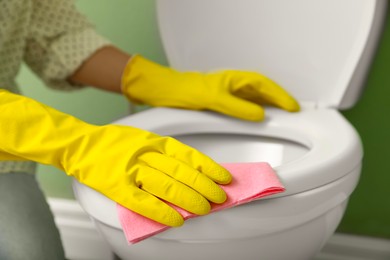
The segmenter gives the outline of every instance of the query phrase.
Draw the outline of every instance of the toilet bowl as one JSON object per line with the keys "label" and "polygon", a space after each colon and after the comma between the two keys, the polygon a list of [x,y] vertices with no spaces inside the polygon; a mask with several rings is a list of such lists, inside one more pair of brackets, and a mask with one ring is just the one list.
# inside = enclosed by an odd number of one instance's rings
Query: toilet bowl
{"label": "toilet bowl", "polygon": [[351,107],[357,100],[380,34],[380,29],[385,16],[386,1],[346,0],[341,2],[337,0],[318,1],[306,0],[284,1],[264,0],[215,0],[211,1],[172,0],[157,2],[157,10],[161,35],[171,65],[177,69],[205,71],[222,68],[233,68],[260,71],[276,80],[298,98],[302,106],[302,112],[290,113],[274,108],[266,108],[266,119],[262,122],[249,122],[210,112],[185,110],[169,108],[154,108],[117,120],[115,124],[134,126],[160,134],[171,136],[198,149],[218,162],[269,162],[286,188],[285,192],[205,216],[188,220],[183,227],[170,229],[131,246],[127,244],[117,215],[115,202],[74,180],[73,185],[75,196],[112,249],[122,259],[293,259],[312,259],[335,231],[344,213],[349,197],[357,185],[361,169],[363,151],[360,139],[354,128],[337,109]]}

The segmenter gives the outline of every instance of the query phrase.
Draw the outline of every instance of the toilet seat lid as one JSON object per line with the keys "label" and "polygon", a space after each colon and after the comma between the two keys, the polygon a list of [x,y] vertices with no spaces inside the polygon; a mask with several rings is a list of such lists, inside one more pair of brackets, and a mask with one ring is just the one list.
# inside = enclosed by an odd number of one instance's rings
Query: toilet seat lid
{"label": "toilet seat lid", "polygon": [[170,65],[180,70],[212,71],[222,69],[240,69],[260,72],[274,80],[285,88],[305,106],[344,108],[351,107],[357,100],[362,90],[365,76],[367,72],[379,38],[379,33],[386,14],[386,0],[330,0],[324,1],[302,0],[286,1],[264,0],[247,0],[243,1],[229,0],[171,0],[157,2],[158,23],[163,43]]}

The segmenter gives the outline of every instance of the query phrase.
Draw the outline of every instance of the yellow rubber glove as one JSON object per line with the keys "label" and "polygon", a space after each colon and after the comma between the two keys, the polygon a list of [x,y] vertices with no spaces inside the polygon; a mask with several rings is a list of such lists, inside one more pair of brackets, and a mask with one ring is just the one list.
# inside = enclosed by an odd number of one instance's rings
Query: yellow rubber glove
{"label": "yellow rubber glove", "polygon": [[55,110],[31,99],[0,90],[0,159],[5,160],[21,158],[55,166],[86,185],[102,193],[111,199],[128,208],[142,215],[164,224],[172,226],[180,226],[183,222],[181,215],[162,200],[167,201],[196,214],[202,215],[208,213],[210,209],[209,201],[222,204],[226,199],[226,193],[215,183],[228,184],[231,180],[231,174],[208,157],[170,137],[163,137],[137,128],[113,125],[99,126],[88,124],[73,117]]}
{"label": "yellow rubber glove", "polygon": [[264,118],[264,112],[262,105],[267,104],[276,106],[291,112],[299,111],[299,103],[282,88],[274,82],[263,75],[253,72],[229,70],[214,73],[204,74],[196,72],[179,72],[173,69],[159,65],[147,60],[139,55],[131,57],[124,71],[122,78],[122,91],[127,98],[132,101],[138,103],[142,103],[154,106],[162,106],[201,110],[207,109],[212,110],[235,117],[248,120],[259,121]]}

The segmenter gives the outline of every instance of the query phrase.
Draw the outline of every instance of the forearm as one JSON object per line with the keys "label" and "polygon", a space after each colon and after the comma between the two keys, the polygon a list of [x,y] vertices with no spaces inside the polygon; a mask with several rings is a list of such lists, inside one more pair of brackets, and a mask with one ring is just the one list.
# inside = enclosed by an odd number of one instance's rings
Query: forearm
{"label": "forearm", "polygon": [[87,130],[93,128],[93,126],[83,122],[78,119],[49,107],[32,99],[11,93],[7,91],[0,89],[0,119],[1,123],[0,128],[0,160],[29,160],[52,165],[62,169],[62,163],[63,157],[67,154],[66,149],[71,146],[74,140],[86,134]]}
{"label": "forearm", "polygon": [[124,52],[113,46],[107,46],[98,50],[88,59],[80,66],[74,74],[70,76],[68,80],[75,83],[86,85],[113,92],[121,93],[121,80],[123,71],[127,63],[131,56]]}

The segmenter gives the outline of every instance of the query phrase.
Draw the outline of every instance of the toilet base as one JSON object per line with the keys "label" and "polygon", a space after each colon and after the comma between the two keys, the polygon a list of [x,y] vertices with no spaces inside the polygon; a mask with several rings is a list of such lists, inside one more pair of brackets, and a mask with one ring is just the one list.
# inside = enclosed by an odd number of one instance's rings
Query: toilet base
{"label": "toilet base", "polygon": [[[360,167],[351,173],[336,181],[321,187],[291,196],[266,199],[254,203],[260,203],[254,207],[250,205],[246,208],[241,206],[200,218],[194,219],[192,223],[186,223],[182,228],[175,230],[170,230],[133,245],[128,245],[122,230],[114,228],[96,220],[95,224],[113,251],[123,260],[144,260],[148,259],[171,260],[194,260],[215,259],[234,260],[238,259],[247,260],[263,259],[278,260],[290,259],[295,260],[312,259],[321,249],[336,229],[341,220],[347,205],[348,198],[356,186],[360,172]],[[237,224],[237,216],[244,220]],[[206,225],[210,225],[208,229],[199,230]],[[227,225],[217,225],[216,220]],[[203,235],[209,239],[200,239]],[[245,216],[241,214],[246,211]]]}
{"label": "toilet base", "polygon": [[[123,260],[149,260],[153,259],[166,260],[195,260],[214,259],[235,260],[239,259],[243,260],[284,259],[299,260],[312,259],[321,249],[336,229],[329,230],[329,225],[336,227],[340,221],[347,203],[346,201],[326,214],[304,225],[282,232],[269,236],[253,238],[244,240],[228,241],[212,243],[179,243],[175,241],[152,239],[130,246],[126,242],[121,230],[113,230],[105,225],[97,225],[100,232],[105,234],[105,238],[114,252]],[[291,243],[291,241],[299,241],[299,247],[297,248],[295,243]],[[329,221],[335,223],[330,225]]]}

